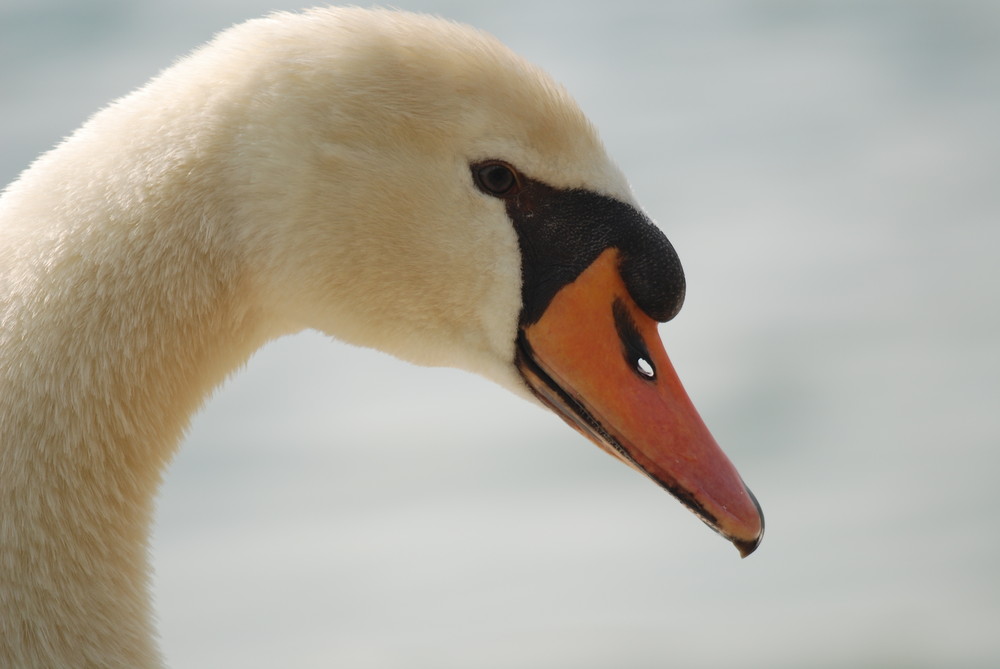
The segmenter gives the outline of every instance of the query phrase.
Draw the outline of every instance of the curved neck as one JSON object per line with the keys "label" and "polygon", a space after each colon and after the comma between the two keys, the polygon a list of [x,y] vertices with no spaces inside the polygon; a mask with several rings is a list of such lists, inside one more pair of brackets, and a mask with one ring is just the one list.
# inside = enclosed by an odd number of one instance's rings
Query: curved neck
{"label": "curved neck", "polygon": [[[34,216],[25,204],[46,189],[28,173],[0,204],[0,374],[0,667],[94,666],[135,668],[160,666],[148,601],[147,539],[155,492],[188,420],[210,390],[276,332],[267,331],[245,284],[238,254],[220,237],[206,238],[203,212],[166,211],[156,192],[149,192],[140,217],[121,218],[111,204],[76,212],[71,224],[65,215]],[[66,200],[53,210],[74,204]]]}

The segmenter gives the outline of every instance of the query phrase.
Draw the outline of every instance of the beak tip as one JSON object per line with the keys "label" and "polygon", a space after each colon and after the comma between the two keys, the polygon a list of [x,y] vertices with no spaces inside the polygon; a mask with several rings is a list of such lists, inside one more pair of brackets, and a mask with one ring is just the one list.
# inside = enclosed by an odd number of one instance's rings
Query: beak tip
{"label": "beak tip", "polygon": [[753,540],[733,540],[734,545],[740,554],[740,558],[746,558],[755,551],[760,544],[763,536],[763,533]]}
{"label": "beak tip", "polygon": [[759,502],[750,490],[744,486],[757,511],[760,524],[760,529],[756,536],[751,539],[739,539],[735,538],[731,539],[734,545],[740,553],[741,558],[746,558],[758,548],[763,538],[765,526],[764,515]]}

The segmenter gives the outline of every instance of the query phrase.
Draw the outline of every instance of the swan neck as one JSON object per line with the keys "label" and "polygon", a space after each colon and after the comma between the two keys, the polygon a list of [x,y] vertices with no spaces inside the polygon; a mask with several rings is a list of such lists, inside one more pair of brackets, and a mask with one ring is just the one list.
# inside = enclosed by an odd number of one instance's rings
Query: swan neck
{"label": "swan neck", "polygon": [[[68,666],[161,667],[149,605],[147,546],[155,492],[190,417],[210,391],[275,332],[265,331],[244,275],[239,254],[222,225],[205,226],[208,216],[224,222],[223,211],[180,207],[165,194],[179,184],[144,182],[139,205],[107,181],[64,195],[42,175],[28,171],[0,202],[0,439],[0,667]],[[45,200],[51,213],[34,211],[31,202]],[[59,161],[53,158],[44,173],[58,172]]]}

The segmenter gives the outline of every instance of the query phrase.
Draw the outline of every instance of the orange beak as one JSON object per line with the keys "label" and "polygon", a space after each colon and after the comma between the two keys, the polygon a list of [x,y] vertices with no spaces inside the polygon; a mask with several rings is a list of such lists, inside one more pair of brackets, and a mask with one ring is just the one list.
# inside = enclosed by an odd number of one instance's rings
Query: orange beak
{"label": "orange beak", "polygon": [[535,395],[572,426],[605,450],[644,473],[670,492],[717,532],[732,542],[744,558],[755,550],[762,538],[764,523],[760,507],[699,416],[672,367],[657,332],[657,323],[635,304],[621,278],[618,249],[608,248],[574,281],[564,286],[553,298],[538,321],[522,329],[518,342],[517,367]]}

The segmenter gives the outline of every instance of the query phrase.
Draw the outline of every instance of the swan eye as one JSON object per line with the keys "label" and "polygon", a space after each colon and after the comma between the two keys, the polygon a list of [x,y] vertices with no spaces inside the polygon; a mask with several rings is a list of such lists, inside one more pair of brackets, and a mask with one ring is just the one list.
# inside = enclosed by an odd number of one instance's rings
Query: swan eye
{"label": "swan eye", "polygon": [[474,165],[472,169],[475,182],[478,188],[486,194],[497,197],[509,197],[516,194],[520,189],[520,183],[517,175],[513,168],[504,163],[495,161]]}

